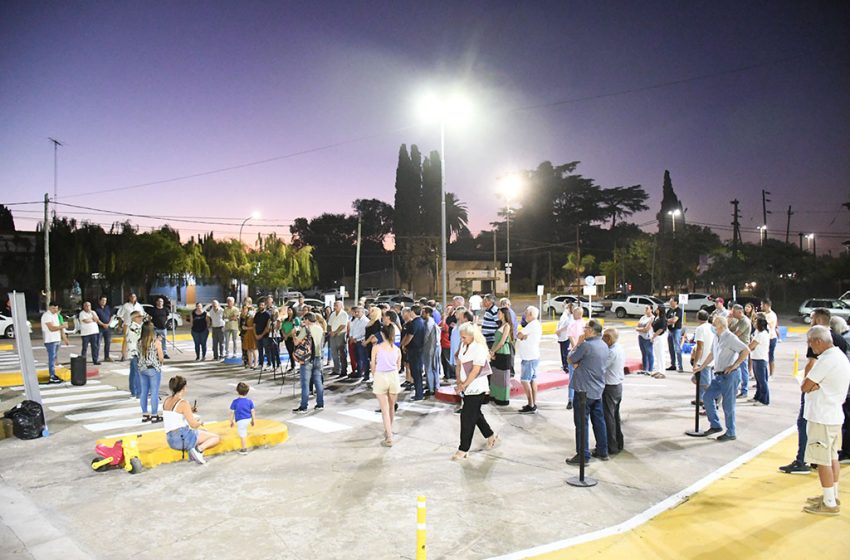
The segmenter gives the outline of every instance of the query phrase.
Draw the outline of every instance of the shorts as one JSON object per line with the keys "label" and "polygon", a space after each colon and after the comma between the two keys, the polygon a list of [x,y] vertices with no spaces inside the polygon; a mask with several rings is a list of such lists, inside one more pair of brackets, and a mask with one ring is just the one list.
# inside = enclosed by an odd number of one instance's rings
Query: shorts
{"label": "shorts", "polygon": [[807,424],[807,430],[808,442],[805,451],[804,462],[819,465],[831,465],[831,462],[838,459],[838,450],[840,447],[841,425],[827,425],[809,421]]}
{"label": "shorts", "polygon": [[240,437],[245,438],[247,437],[248,429],[251,423],[250,417],[245,419],[237,420],[236,423],[237,430]]}
{"label": "shorts", "polygon": [[521,380],[526,382],[530,382],[535,380],[537,375],[537,371],[539,360],[521,360]]}
{"label": "shorts", "polygon": [[167,431],[166,437],[168,445],[173,449],[180,451],[187,451],[195,447],[197,443],[197,431],[185,426],[168,432]]}
{"label": "shorts", "polygon": [[401,388],[398,375],[398,372],[376,372],[373,376],[373,393],[377,395],[382,394],[397,394],[401,392]]}

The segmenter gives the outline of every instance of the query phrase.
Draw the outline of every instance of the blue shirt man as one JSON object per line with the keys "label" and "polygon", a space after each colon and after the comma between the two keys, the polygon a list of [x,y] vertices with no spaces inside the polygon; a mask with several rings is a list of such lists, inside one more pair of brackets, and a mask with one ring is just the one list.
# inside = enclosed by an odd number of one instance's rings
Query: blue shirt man
{"label": "blue shirt man", "polygon": [[[572,464],[578,464],[583,453],[586,462],[591,460],[588,423],[592,422],[596,446],[592,456],[604,461],[608,461],[608,445],[602,398],[605,385],[605,375],[609,352],[608,345],[601,339],[602,325],[594,320],[589,320],[584,328],[584,334],[576,347],[569,355],[569,362],[576,368],[569,384],[578,393],[586,392],[586,406],[584,412],[585,417],[581,418],[580,405],[573,408],[576,437],[576,455],[566,462]],[[580,448],[581,432],[583,426],[584,449]]]}

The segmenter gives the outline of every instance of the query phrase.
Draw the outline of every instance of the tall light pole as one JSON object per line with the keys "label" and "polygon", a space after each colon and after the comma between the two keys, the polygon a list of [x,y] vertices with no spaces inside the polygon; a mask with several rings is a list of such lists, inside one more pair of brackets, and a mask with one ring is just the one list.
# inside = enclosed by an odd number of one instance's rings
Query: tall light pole
{"label": "tall light pole", "polygon": [[670,215],[672,219],[672,233],[675,234],[676,230],[676,218],[681,215],[681,211],[680,209],[676,209],[674,210],[668,211],[668,215]]}
{"label": "tall light pole", "polygon": [[[244,219],[240,226],[239,233],[239,241],[241,247],[242,245],[242,232],[245,224],[251,219],[256,220],[260,218],[260,213],[257,211],[255,211],[250,215]],[[242,285],[241,278],[241,273],[238,279],[238,284],[237,301],[241,304],[242,300],[242,296],[241,289]]]}

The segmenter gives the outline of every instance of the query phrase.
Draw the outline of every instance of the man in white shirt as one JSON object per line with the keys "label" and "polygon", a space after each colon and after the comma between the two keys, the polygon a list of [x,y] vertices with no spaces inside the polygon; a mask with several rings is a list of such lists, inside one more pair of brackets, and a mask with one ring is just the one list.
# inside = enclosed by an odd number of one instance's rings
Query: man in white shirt
{"label": "man in white shirt", "polygon": [[347,348],[346,335],[349,321],[349,317],[343,308],[342,300],[335,300],[333,311],[329,316],[328,321],[328,328],[330,335],[330,350],[333,361],[333,374],[340,376],[347,375]]}
{"label": "man in white shirt", "polygon": [[823,326],[814,326],[808,331],[807,340],[811,349],[818,357],[803,383],[801,389],[806,394],[804,416],[807,421],[807,443],[804,462],[816,464],[823,495],[809,498],[803,511],[807,513],[826,515],[837,515],[840,511],[837,500],[840,469],[838,457],[838,450],[840,446],[841,426],[844,419],[842,407],[850,386],[850,364],[842,351],[834,346],[829,329]]}
{"label": "man in white shirt", "polygon": [[761,308],[766,320],[768,324],[768,332],[770,336],[768,355],[769,375],[772,376],[774,372],[774,367],[775,349],[778,339],[778,318],[776,314],[772,309],[772,303],[768,298],[761,301]]}
{"label": "man in white shirt", "polygon": [[366,363],[371,358],[367,354],[367,347],[362,344],[365,338],[367,324],[368,320],[363,314],[363,308],[356,306],[351,308],[353,317],[349,323],[349,339],[353,342],[353,346],[355,359],[355,370],[353,374],[360,377],[364,376],[366,372]]}
{"label": "man in white shirt", "polygon": [[[695,347],[691,354],[691,365],[694,372],[699,372],[694,374],[693,382],[700,385],[699,397],[701,405],[704,393],[713,380],[713,358],[710,363],[707,359],[711,356],[715,338],[711,325],[708,321],[709,316],[707,311],[701,309],[696,316],[699,324],[695,331],[694,337]],[[696,404],[693,400],[691,404]]]}
{"label": "man in white shirt", "polygon": [[41,325],[44,344],[47,351],[48,358],[49,384],[62,383],[62,381],[55,373],[55,367],[59,346],[63,340],[68,345],[68,340],[63,327],[60,323],[58,315],[59,309],[57,302],[50,301],[48,306],[48,310],[43,313],[41,317]]}
{"label": "man in white shirt", "polygon": [[124,361],[127,355],[127,337],[129,328],[132,318],[132,312],[137,311],[144,316],[145,314],[144,310],[138,301],[135,293],[131,293],[127,301],[121,307],[119,311],[119,317],[122,321],[124,336],[121,352],[121,361]]}
{"label": "man in white shirt", "polygon": [[84,302],[83,307],[78,316],[78,320],[80,323],[80,331],[82,344],[81,355],[85,356],[89,346],[91,346],[92,364],[97,365],[101,364],[98,360],[99,352],[99,327],[96,314],[92,310],[90,302]]}
{"label": "man in white shirt", "polygon": [[622,401],[625,357],[623,349],[618,343],[619,334],[616,328],[606,328],[603,332],[602,340],[608,345],[609,349],[605,370],[605,387],[603,391],[603,410],[606,426],[609,456],[618,454],[624,447],[624,439],[621,427],[620,406]]}
{"label": "man in white shirt", "polygon": [[521,362],[521,383],[527,399],[527,404],[520,409],[519,413],[536,413],[537,409],[536,400],[538,386],[536,380],[538,367],[540,359],[540,345],[542,337],[542,326],[539,320],[539,309],[534,306],[528,306],[525,311],[526,326],[517,335],[517,352]]}

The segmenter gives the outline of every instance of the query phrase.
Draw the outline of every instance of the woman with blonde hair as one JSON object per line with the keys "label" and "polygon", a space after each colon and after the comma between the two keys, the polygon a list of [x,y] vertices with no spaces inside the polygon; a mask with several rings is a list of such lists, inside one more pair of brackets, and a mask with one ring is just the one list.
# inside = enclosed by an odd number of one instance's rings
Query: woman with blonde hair
{"label": "woman with blonde hair", "polygon": [[491,428],[484,417],[481,408],[488,398],[487,392],[489,388],[487,377],[491,372],[489,364],[489,349],[479,327],[471,323],[464,323],[460,327],[461,346],[457,354],[460,362],[459,377],[455,391],[463,397],[463,408],[461,414],[460,444],[457,452],[452,456],[452,460],[463,460],[467,458],[476,426],[480,431],[487,440],[486,449],[492,449],[498,443],[499,437]]}

